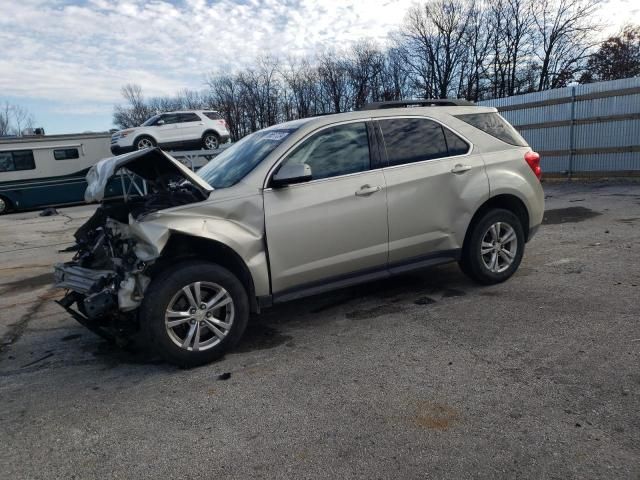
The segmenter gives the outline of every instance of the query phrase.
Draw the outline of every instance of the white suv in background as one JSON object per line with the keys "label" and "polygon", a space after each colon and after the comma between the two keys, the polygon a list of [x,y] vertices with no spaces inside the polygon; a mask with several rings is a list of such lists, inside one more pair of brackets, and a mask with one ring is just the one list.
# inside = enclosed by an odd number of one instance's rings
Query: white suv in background
{"label": "white suv in background", "polygon": [[138,127],[121,130],[113,134],[111,140],[111,152],[116,155],[136,150],[158,146],[164,149],[193,148],[211,150],[219,148],[220,143],[226,142],[229,138],[229,132],[226,122],[218,112],[207,110],[191,110],[170,112],[154,115]]}

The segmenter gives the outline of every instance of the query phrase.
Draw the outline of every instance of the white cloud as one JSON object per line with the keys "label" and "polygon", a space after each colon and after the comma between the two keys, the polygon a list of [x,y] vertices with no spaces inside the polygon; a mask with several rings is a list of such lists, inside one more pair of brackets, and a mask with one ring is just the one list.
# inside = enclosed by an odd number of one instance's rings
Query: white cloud
{"label": "white cloud", "polygon": [[[207,74],[212,71],[248,65],[259,55],[286,57],[316,52],[326,48],[341,48],[360,38],[371,38],[383,44],[389,33],[399,26],[413,0],[76,0],[0,0],[0,96],[23,98],[31,104],[46,103],[56,111],[80,115],[100,114],[107,119],[115,102],[120,102],[120,87],[126,83],[139,83],[149,96],[172,94],[183,88],[202,88]],[[600,13],[606,26],[602,34],[612,34],[623,22],[640,21],[640,11],[636,0],[604,0]]]}
{"label": "white cloud", "polygon": [[128,82],[140,83],[148,95],[171,94],[183,87],[202,88],[207,73],[217,69],[248,64],[259,55],[289,56],[311,52],[321,47],[340,47],[360,38],[367,37],[382,41],[400,22],[412,0],[393,0],[366,2],[355,0],[325,0],[321,2],[309,0],[222,0],[213,2],[202,0],[186,0],[176,3],[160,0],[90,0],[77,3],[66,1],[0,0],[0,9],[7,14],[0,17],[0,91],[7,95],[43,98],[64,102],[118,102],[120,86]]}

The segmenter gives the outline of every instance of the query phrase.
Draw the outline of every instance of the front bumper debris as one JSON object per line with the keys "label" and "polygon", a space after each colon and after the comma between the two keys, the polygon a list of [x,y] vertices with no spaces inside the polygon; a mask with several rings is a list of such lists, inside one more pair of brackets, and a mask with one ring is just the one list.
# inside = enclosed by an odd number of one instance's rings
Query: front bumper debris
{"label": "front bumper debris", "polygon": [[59,263],[54,266],[54,271],[55,287],[67,289],[83,294],[90,294],[103,289],[116,275],[115,271],[108,270],[98,270],[85,268],[69,263]]}

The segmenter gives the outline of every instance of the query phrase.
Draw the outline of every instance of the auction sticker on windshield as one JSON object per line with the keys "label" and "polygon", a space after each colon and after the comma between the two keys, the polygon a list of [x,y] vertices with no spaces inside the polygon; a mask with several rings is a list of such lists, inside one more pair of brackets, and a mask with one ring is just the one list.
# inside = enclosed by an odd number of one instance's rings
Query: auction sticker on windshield
{"label": "auction sticker on windshield", "polygon": [[274,131],[268,133],[262,137],[262,140],[275,141],[280,141],[289,135],[293,130],[277,130],[279,131]]}

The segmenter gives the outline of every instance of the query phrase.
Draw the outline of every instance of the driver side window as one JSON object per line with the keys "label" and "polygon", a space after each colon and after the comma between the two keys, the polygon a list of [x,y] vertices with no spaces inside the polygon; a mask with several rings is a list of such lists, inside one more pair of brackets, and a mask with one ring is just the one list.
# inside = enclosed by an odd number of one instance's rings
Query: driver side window
{"label": "driver side window", "polygon": [[369,148],[367,131],[365,122],[360,122],[340,125],[325,129],[304,141],[285,161],[282,165],[305,164],[310,166],[313,180],[338,176],[369,170],[370,166]]}

